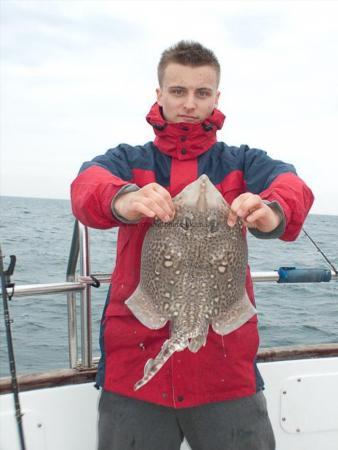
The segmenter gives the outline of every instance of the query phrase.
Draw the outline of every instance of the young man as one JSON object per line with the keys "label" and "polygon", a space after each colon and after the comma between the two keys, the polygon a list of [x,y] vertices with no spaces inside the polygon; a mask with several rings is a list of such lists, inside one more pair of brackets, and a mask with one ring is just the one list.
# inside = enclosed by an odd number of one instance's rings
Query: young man
{"label": "young man", "polygon": [[[312,192],[297,175],[293,166],[269,158],[265,152],[244,145],[237,148],[216,141],[216,133],[223,125],[224,115],[218,110],[220,67],[215,55],[199,43],[182,41],[163,52],[158,68],[159,84],[157,99],[146,118],[155,131],[156,139],[142,146],[120,145],[84,164],[72,185],[72,203],[75,216],[87,226],[98,228],[119,227],[116,264],[102,320],[100,341],[102,353],[96,383],[103,388],[99,408],[99,450],[159,450],[178,450],[185,435],[192,449],[211,450],[273,450],[275,444],[263,394],[263,382],[255,363],[258,346],[257,317],[253,318],[235,331],[223,337],[210,330],[206,345],[195,354],[187,349],[173,355],[153,379],[138,391],[133,390],[134,383],[142,377],[145,362],[157,354],[169,334],[168,326],[156,331],[145,327],[133,316],[124,303],[138,285],[140,274],[140,259],[142,243],[151,218],[157,217],[165,222],[171,221],[175,213],[171,198],[205,172],[231,206],[230,227],[240,217],[255,236],[262,238],[296,239],[313,201]],[[246,291],[254,304],[252,281],[247,270]]]}

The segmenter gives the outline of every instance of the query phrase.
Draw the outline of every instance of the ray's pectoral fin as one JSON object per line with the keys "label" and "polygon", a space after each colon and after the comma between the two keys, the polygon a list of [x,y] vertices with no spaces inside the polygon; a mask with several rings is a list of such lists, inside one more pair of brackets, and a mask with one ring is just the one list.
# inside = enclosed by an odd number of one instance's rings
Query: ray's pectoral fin
{"label": "ray's pectoral fin", "polygon": [[177,351],[182,351],[187,347],[188,343],[187,339],[179,338],[174,337],[166,340],[162,346],[161,350],[157,356],[153,359],[149,359],[145,365],[144,370],[144,375],[142,379],[137,382],[134,386],[134,390],[138,390],[152,379],[162,367],[169,358]]}
{"label": "ray's pectoral fin", "polygon": [[223,312],[213,319],[212,323],[212,327],[215,332],[221,335],[225,335],[235,330],[245,323],[257,313],[256,309],[254,307],[248,297],[246,291],[242,298],[239,302],[234,303],[230,308]]}
{"label": "ray's pectoral fin", "polygon": [[134,293],[127,299],[125,303],[139,321],[145,326],[151,329],[159,329],[163,327],[169,319],[162,315],[154,308],[152,300],[142,291],[139,285]]}

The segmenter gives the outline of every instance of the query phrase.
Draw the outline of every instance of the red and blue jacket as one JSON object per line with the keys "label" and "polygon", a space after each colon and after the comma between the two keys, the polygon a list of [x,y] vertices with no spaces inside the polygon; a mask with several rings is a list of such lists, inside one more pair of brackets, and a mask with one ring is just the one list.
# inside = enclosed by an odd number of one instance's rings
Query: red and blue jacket
{"label": "red and blue jacket", "polygon": [[[147,116],[147,120],[153,128],[156,136],[155,140],[139,146],[122,144],[83,164],[79,174],[72,184],[71,196],[74,215],[84,224],[90,227],[102,229],[119,226],[116,262],[111,279],[111,284],[101,323],[100,343],[102,353],[97,376],[97,384],[105,389],[119,394],[170,407],[181,408],[248,396],[263,388],[263,382],[255,364],[259,341],[256,316],[235,331],[225,336],[220,336],[210,329],[205,347],[195,354],[187,349],[172,356],[153,379],[138,391],[133,390],[134,383],[143,376],[144,366],[147,360],[157,355],[163,343],[169,336],[169,325],[159,330],[151,330],[142,325],[132,314],[124,303],[139,284],[141,250],[144,237],[150,225],[147,220],[134,224],[122,223],[112,212],[112,202],[116,194],[125,186],[133,184],[139,187],[155,182],[163,186],[174,196],[202,174],[206,174],[229,204],[239,195],[245,192],[259,194],[264,200],[277,202],[283,211],[285,227],[281,239],[289,241],[296,239],[313,201],[312,192],[298,176],[292,165],[271,158],[263,151],[246,146],[232,147],[216,140],[216,132],[223,127],[224,115],[216,108],[212,115],[202,123],[167,123],[163,117],[159,106],[155,103]],[[246,287],[249,298],[254,303],[253,287],[248,266]]]}

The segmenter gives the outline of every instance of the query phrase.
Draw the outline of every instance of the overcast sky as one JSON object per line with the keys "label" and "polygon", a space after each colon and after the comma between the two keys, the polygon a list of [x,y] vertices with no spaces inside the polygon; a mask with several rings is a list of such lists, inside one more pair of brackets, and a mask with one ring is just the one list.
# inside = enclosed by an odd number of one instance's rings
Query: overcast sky
{"label": "overcast sky", "polygon": [[244,144],[266,150],[271,156],[295,164],[299,175],[313,188],[316,199],[312,212],[338,215],[338,1],[218,1],[159,1],[57,1],[1,0],[1,194],[32,197],[69,198],[69,187],[82,162],[90,159],[121,143],[142,144],[154,138],[152,130],[144,118],[155,98],[157,64],[162,50],[181,39],[197,40],[214,50],[222,66],[220,109],[228,116],[218,138],[230,145]]}

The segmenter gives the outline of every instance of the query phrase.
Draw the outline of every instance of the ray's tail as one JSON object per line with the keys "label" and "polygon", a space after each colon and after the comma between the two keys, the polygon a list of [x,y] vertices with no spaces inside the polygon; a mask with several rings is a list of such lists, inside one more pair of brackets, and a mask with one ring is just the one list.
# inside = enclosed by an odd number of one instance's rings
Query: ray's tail
{"label": "ray's tail", "polygon": [[139,389],[147,383],[153,378],[162,367],[169,358],[177,351],[181,351],[185,349],[188,345],[188,340],[186,339],[176,337],[172,337],[164,342],[162,346],[161,350],[157,356],[153,359],[149,359],[145,365],[144,370],[144,375],[142,379],[137,382],[134,386],[135,391]]}

